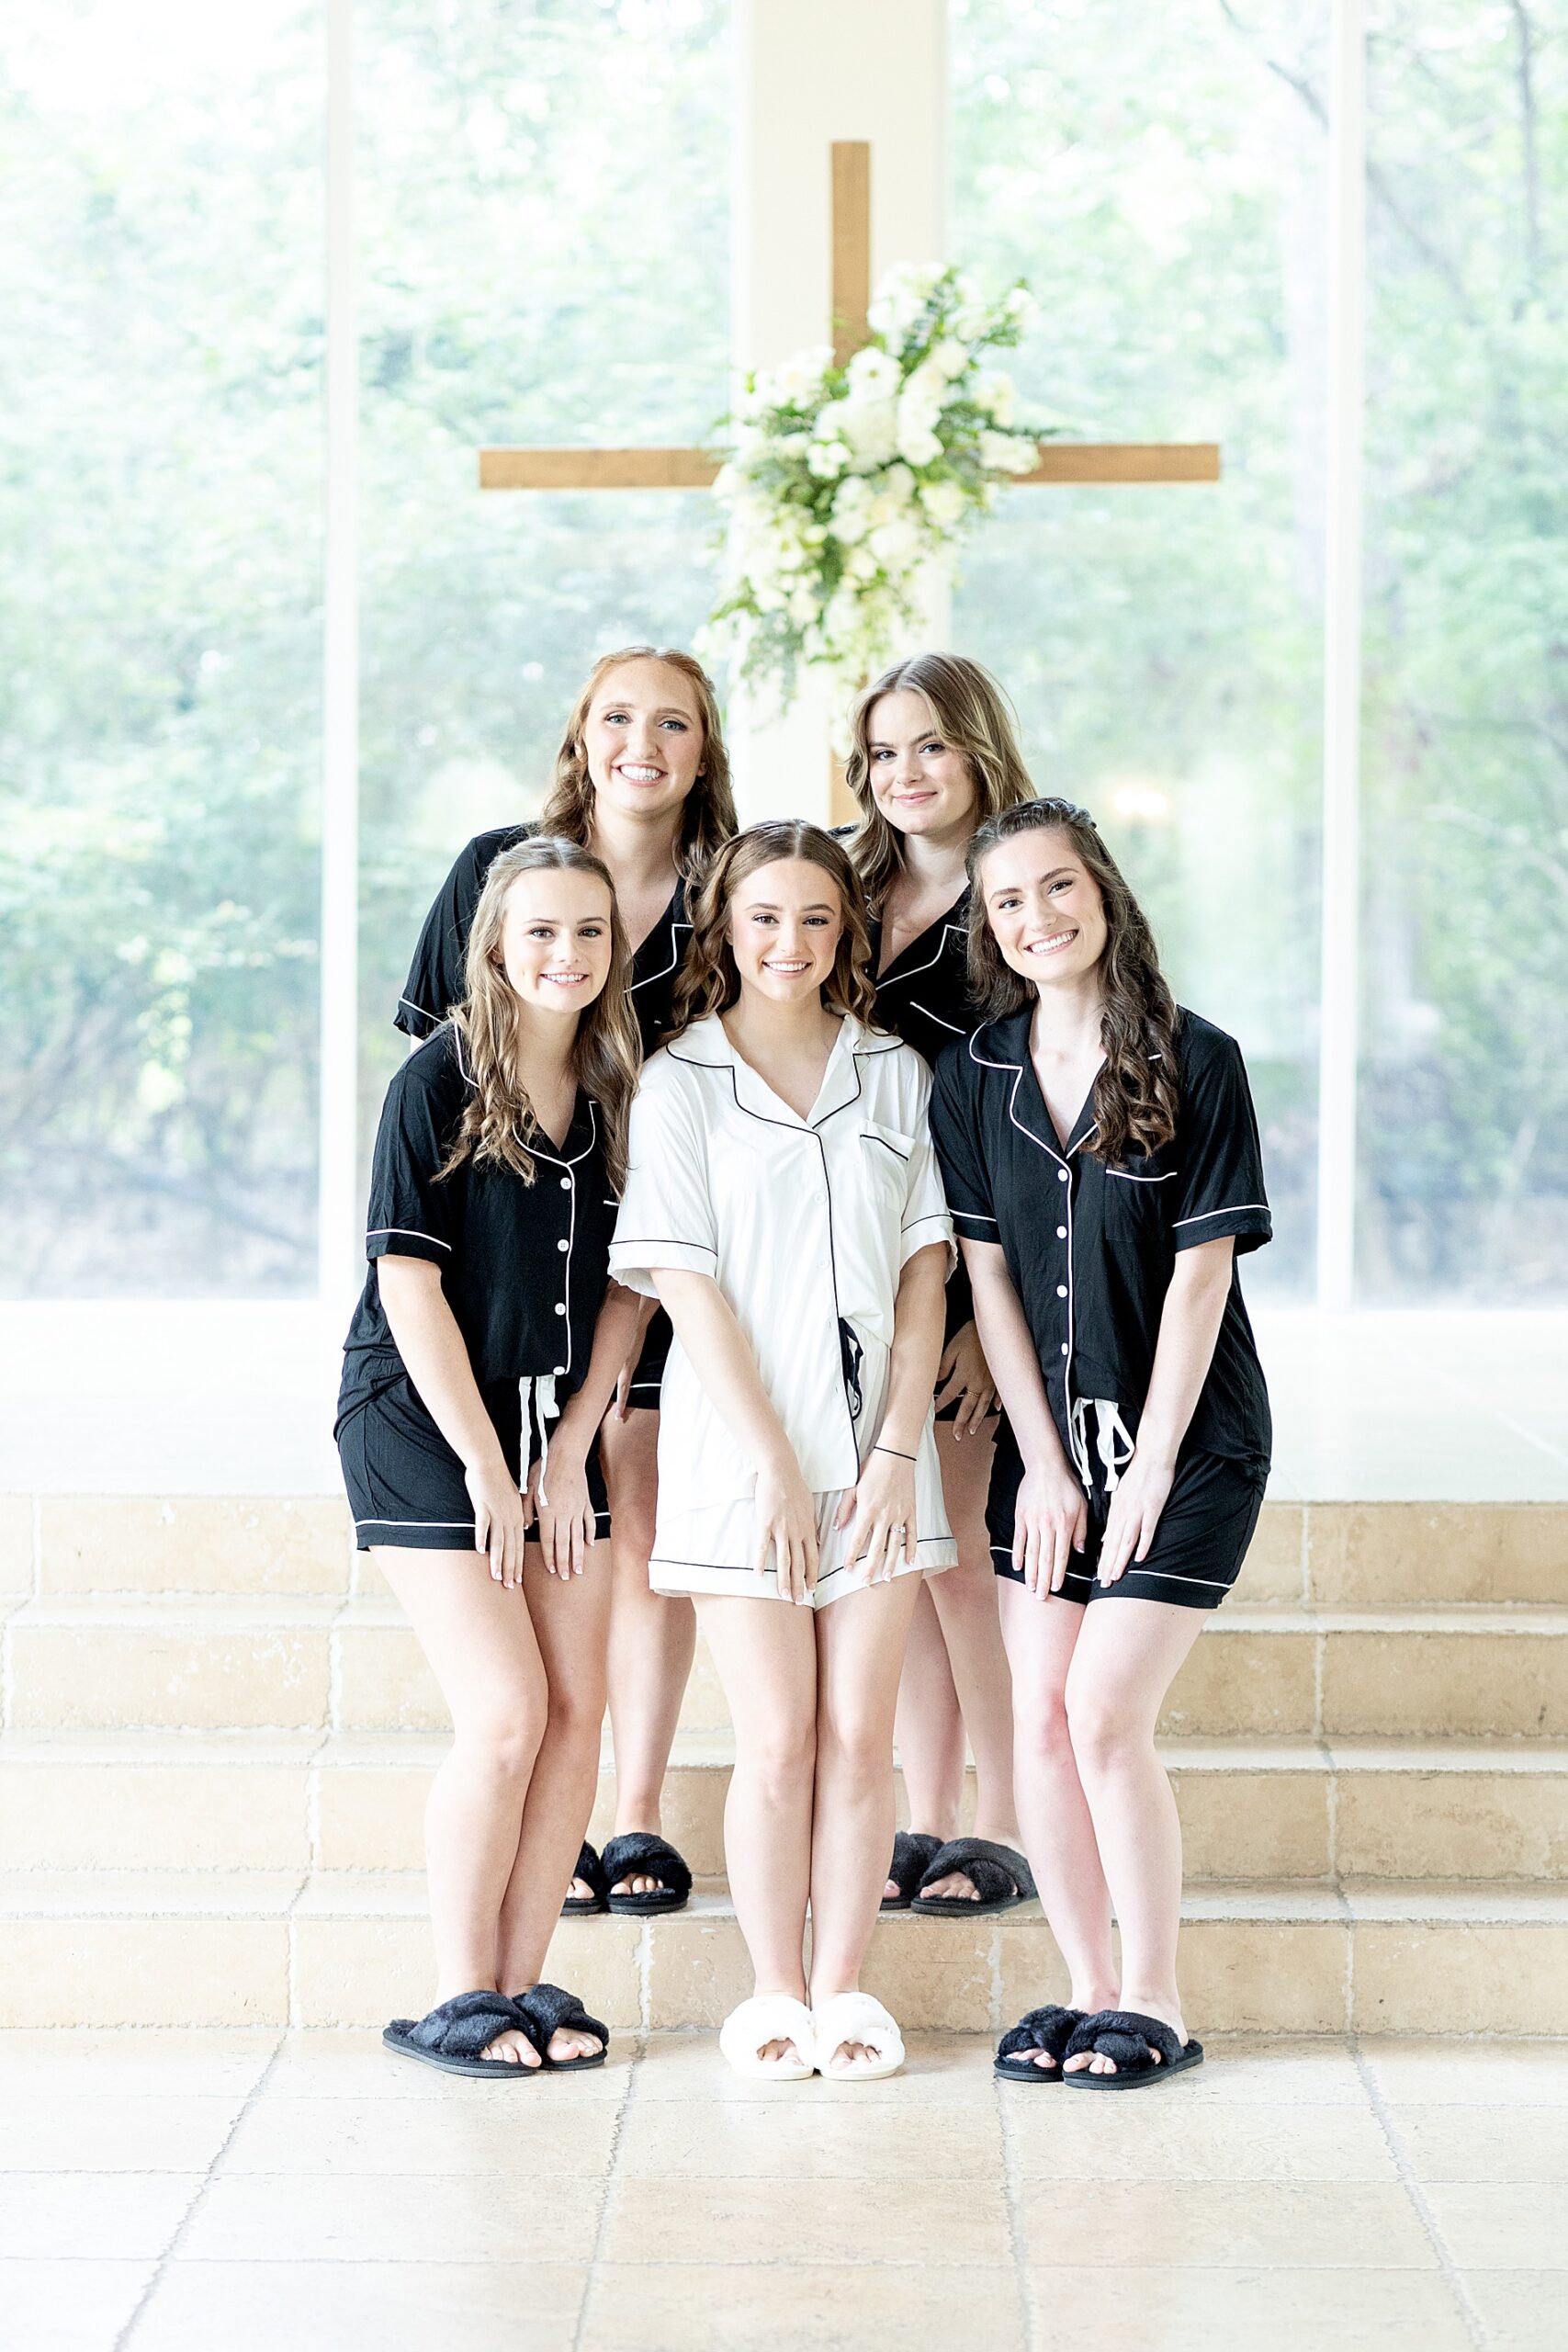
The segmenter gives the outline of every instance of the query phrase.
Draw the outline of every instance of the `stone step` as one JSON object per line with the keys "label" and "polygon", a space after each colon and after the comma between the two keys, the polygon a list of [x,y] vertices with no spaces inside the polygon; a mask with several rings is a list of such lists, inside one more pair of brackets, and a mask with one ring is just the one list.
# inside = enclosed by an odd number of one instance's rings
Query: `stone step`
{"label": "stone step", "polygon": [[[339,1597],[375,1580],[366,1555],[351,1552],[345,1507],[338,1498],[16,1496],[0,1497],[0,1594],[17,1598],[130,1592]],[[1546,1503],[1325,1502],[1266,1504],[1237,1598],[1332,1609],[1560,1601],[1568,1597],[1568,1505]]]}
{"label": "stone step", "polygon": [[[417,1873],[227,1872],[0,1873],[0,2026],[299,2024],[377,2027],[392,2014],[418,2014],[430,1999],[431,1959],[423,1881]],[[1263,1884],[1191,1888],[1186,1899],[1180,1969],[1192,2030],[1429,2033],[1550,2034],[1568,2030],[1568,1892],[1504,1885],[1467,1888],[1350,1881],[1336,1890]],[[552,1979],[570,1984],[614,2030],[715,2026],[750,1985],[734,1911],[721,1895],[700,1892],[685,1913],[642,1922],[604,1917],[563,1922],[549,1956]],[[1033,1904],[1003,1917],[969,1921],[897,1916],[877,1924],[863,1981],[908,2027],[992,2032],[1040,2000],[1063,1997],[1066,1988],[1048,1927]]]}
{"label": "stone step", "polygon": [[[13,1605],[0,1628],[6,1729],[153,1728],[409,1730],[443,1726],[444,1704],[412,1634],[389,1599],[96,1596],[32,1598]],[[1426,1610],[1315,1611],[1235,1601],[1216,1611],[1173,1687],[1161,1724],[1171,1735],[1211,1737],[1568,1737],[1568,1610],[1525,1604],[1505,1610],[1461,1604]],[[726,1703],[702,1644],[680,1718],[688,1733],[727,1731]]]}
{"label": "stone step", "polygon": [[[447,1742],[441,1733],[198,1732],[17,1732],[0,1737],[0,1870],[398,1871],[422,1867],[424,1794]],[[1332,1882],[1339,1877],[1568,1881],[1568,1742],[1266,1742],[1172,1738],[1162,1744],[1177,1792],[1189,1879]],[[722,1815],[732,1755],[728,1740],[685,1737],[679,1742],[664,1790],[666,1831],[700,1877],[723,1877]],[[601,1845],[613,1829],[614,1770],[606,1754],[591,1834]]]}

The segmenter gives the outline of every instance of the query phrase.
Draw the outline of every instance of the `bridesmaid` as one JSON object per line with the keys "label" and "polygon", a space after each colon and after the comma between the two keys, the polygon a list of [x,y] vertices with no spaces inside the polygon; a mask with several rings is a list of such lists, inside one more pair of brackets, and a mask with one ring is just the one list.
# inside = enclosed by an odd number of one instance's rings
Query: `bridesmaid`
{"label": "bridesmaid", "polygon": [[[958,1566],[927,1581],[915,1611],[899,1693],[896,1731],[912,1829],[898,1833],[882,1908],[941,1914],[1009,1909],[1035,1891],[1021,1850],[1012,1789],[1011,1703],[985,1515],[994,1446],[996,1394],[976,1329],[968,1284],[961,1268],[947,1287],[943,1350],[937,1395],[937,1441],[947,1514],[958,1544]],[[876,1021],[934,1064],[945,1045],[972,1032],[980,1017],[970,994],[965,944],[971,899],[964,862],[979,824],[1034,797],[1000,688],[978,663],[949,653],[925,653],[892,666],[859,698],[847,775],[863,817],[848,846],[871,907]],[[975,1837],[956,1837],[968,1735],[977,1773]]]}
{"label": "bridesmaid", "polygon": [[[692,937],[688,902],[714,854],[738,829],[716,694],[703,669],[689,653],[643,645],[621,649],[596,662],[576,700],[557,759],[553,785],[537,825],[513,825],[476,836],[459,854],[427,915],[395,1020],[415,1040],[428,1036],[460,996],[468,933],[486,874],[496,856],[536,832],[560,836],[593,852],[608,868],[634,952],[630,994],[646,1056],[671,1024],[674,989]],[[682,1857],[660,1835],[663,1781],[694,1649],[695,1620],[691,1601],[651,1592],[647,1571],[654,1528],[659,1396],[671,1326],[657,1313],[600,1435],[610,1502],[613,1601],[607,1672],[616,1776],[615,1832],[603,1860],[585,1845],[564,1906],[570,1911],[656,1912],[684,1905],[692,1879]]]}

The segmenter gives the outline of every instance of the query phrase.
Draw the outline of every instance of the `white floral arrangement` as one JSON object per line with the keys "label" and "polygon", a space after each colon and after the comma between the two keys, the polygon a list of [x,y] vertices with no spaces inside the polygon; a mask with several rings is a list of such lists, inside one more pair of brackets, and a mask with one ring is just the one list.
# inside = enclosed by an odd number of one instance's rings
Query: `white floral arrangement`
{"label": "white floral arrangement", "polygon": [[1035,314],[1032,299],[1021,282],[993,301],[954,266],[902,265],[885,276],[869,308],[870,340],[840,368],[827,346],[802,352],[774,370],[753,372],[726,424],[727,458],[714,488],[728,514],[721,592],[702,641],[743,683],[789,702],[803,663],[828,673],[840,707],[892,658],[900,636],[918,624],[917,585],[922,575],[950,576],[964,530],[994,504],[999,481],[1032,469],[1043,428],[1019,423],[1012,379],[987,362],[996,350],[1016,345]]}

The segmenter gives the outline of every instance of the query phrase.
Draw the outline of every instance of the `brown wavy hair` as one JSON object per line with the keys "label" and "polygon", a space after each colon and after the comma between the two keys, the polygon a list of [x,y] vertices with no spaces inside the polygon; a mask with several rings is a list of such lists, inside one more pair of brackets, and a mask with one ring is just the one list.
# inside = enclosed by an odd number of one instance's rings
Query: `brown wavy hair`
{"label": "brown wavy hair", "polygon": [[502,853],[491,865],[473,918],[467,952],[464,999],[450,1014],[473,1091],[441,1174],[448,1177],[468,1159],[506,1165],[531,1185],[537,1171],[528,1144],[540,1125],[516,1066],[521,1008],[505,975],[502,942],[506,905],[513,886],[523,875],[548,870],[587,874],[604,884],[609,896],[612,950],[610,971],[603,989],[579,1019],[570,1057],[573,1077],[601,1113],[605,1159],[611,1185],[618,1193],[626,1177],[627,1123],[641,1061],[641,1039],[628,994],[632,958],[610,874],[601,859],[570,840],[539,834]]}
{"label": "brown wavy hair", "polygon": [[676,987],[673,1035],[708,1014],[728,1009],[740,996],[739,975],[726,933],[736,888],[748,876],[770,864],[796,858],[817,865],[832,880],[840,899],[843,922],[832,970],[821,989],[828,1009],[871,1025],[875,991],[870,972],[870,937],[863,892],[844,846],[829,832],[807,820],[772,820],[752,826],[724,845],[715,856],[692,905],[692,942]]}
{"label": "brown wavy hair", "polygon": [[578,697],[557,755],[552,783],[538,822],[538,830],[588,846],[591,842],[595,792],[589,772],[583,731],[592,699],[605,677],[616,667],[639,660],[653,660],[677,670],[694,690],[703,729],[703,750],[697,776],[682,808],[677,864],[688,885],[696,886],[711,857],[738,830],[730,768],[716,688],[696,659],[682,650],[638,643],[603,656],[594,664]]}
{"label": "brown wavy hair", "polygon": [[873,912],[879,910],[888,888],[904,865],[903,838],[877,807],[870,780],[870,723],[876,701],[900,688],[919,694],[929,704],[942,741],[963,755],[976,794],[976,824],[1032,798],[1035,790],[1019,747],[1013,716],[1000,684],[977,662],[960,655],[931,651],[896,662],[858,696],[852,718],[852,743],[845,776],[862,811],[862,820],[848,845]]}
{"label": "brown wavy hair", "polygon": [[971,989],[987,1020],[1016,1012],[1035,996],[1031,984],[1004,961],[987,915],[978,876],[985,858],[997,845],[1025,831],[1051,830],[1063,833],[1100,890],[1108,933],[1099,968],[1102,1002],[1101,1033],[1105,1059],[1092,1090],[1098,1129],[1092,1150],[1108,1164],[1122,1159],[1130,1147],[1149,1154],[1172,1139],[1179,1100],[1176,1047],[1179,1011],[1159,968],[1156,944],[1146,917],[1088,812],[1064,798],[1042,798],[1004,810],[978,829],[966,861],[973,891],[966,947]]}

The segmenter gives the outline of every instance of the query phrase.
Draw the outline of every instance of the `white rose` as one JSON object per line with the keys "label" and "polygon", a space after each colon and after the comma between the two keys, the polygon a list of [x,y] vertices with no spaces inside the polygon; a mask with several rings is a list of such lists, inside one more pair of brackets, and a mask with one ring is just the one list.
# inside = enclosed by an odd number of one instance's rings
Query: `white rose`
{"label": "white rose", "polygon": [[963,519],[969,503],[967,494],[960,483],[949,479],[924,485],[919,493],[921,503],[932,522],[941,529],[951,530]]}
{"label": "white rose", "polygon": [[945,383],[961,377],[969,365],[969,355],[959,342],[948,337],[936,344],[930,352],[924,365],[934,371]]}
{"label": "white rose", "polygon": [[848,397],[852,401],[873,401],[890,397],[897,391],[900,380],[899,366],[888,352],[867,344],[853,354],[847,368]]}
{"label": "white rose", "polygon": [[871,532],[867,545],[885,569],[893,573],[905,571],[919,560],[922,547],[921,535],[912,523],[900,519],[881,524]]}
{"label": "white rose", "polygon": [[978,378],[974,395],[976,405],[990,417],[998,426],[1005,429],[1010,423],[1016,411],[1016,388],[1010,376],[1001,370],[986,370]]}
{"label": "white rose", "polygon": [[844,472],[849,454],[842,442],[836,435],[828,439],[812,438],[806,452],[807,469],[815,478],[826,481],[834,480]]}
{"label": "white rose", "polygon": [[870,471],[886,463],[897,453],[898,431],[898,412],[894,401],[883,399],[873,401],[845,401],[836,404],[836,426],[848,444],[854,467],[859,471]]}
{"label": "white rose", "polygon": [[816,346],[797,354],[783,363],[776,375],[776,384],[782,400],[793,405],[809,405],[821,392],[823,376],[833,356],[829,346]]}
{"label": "white rose", "polygon": [[978,437],[978,452],[981,463],[987,470],[1019,474],[1031,470],[1037,461],[1037,447],[1031,437],[983,430]]}

